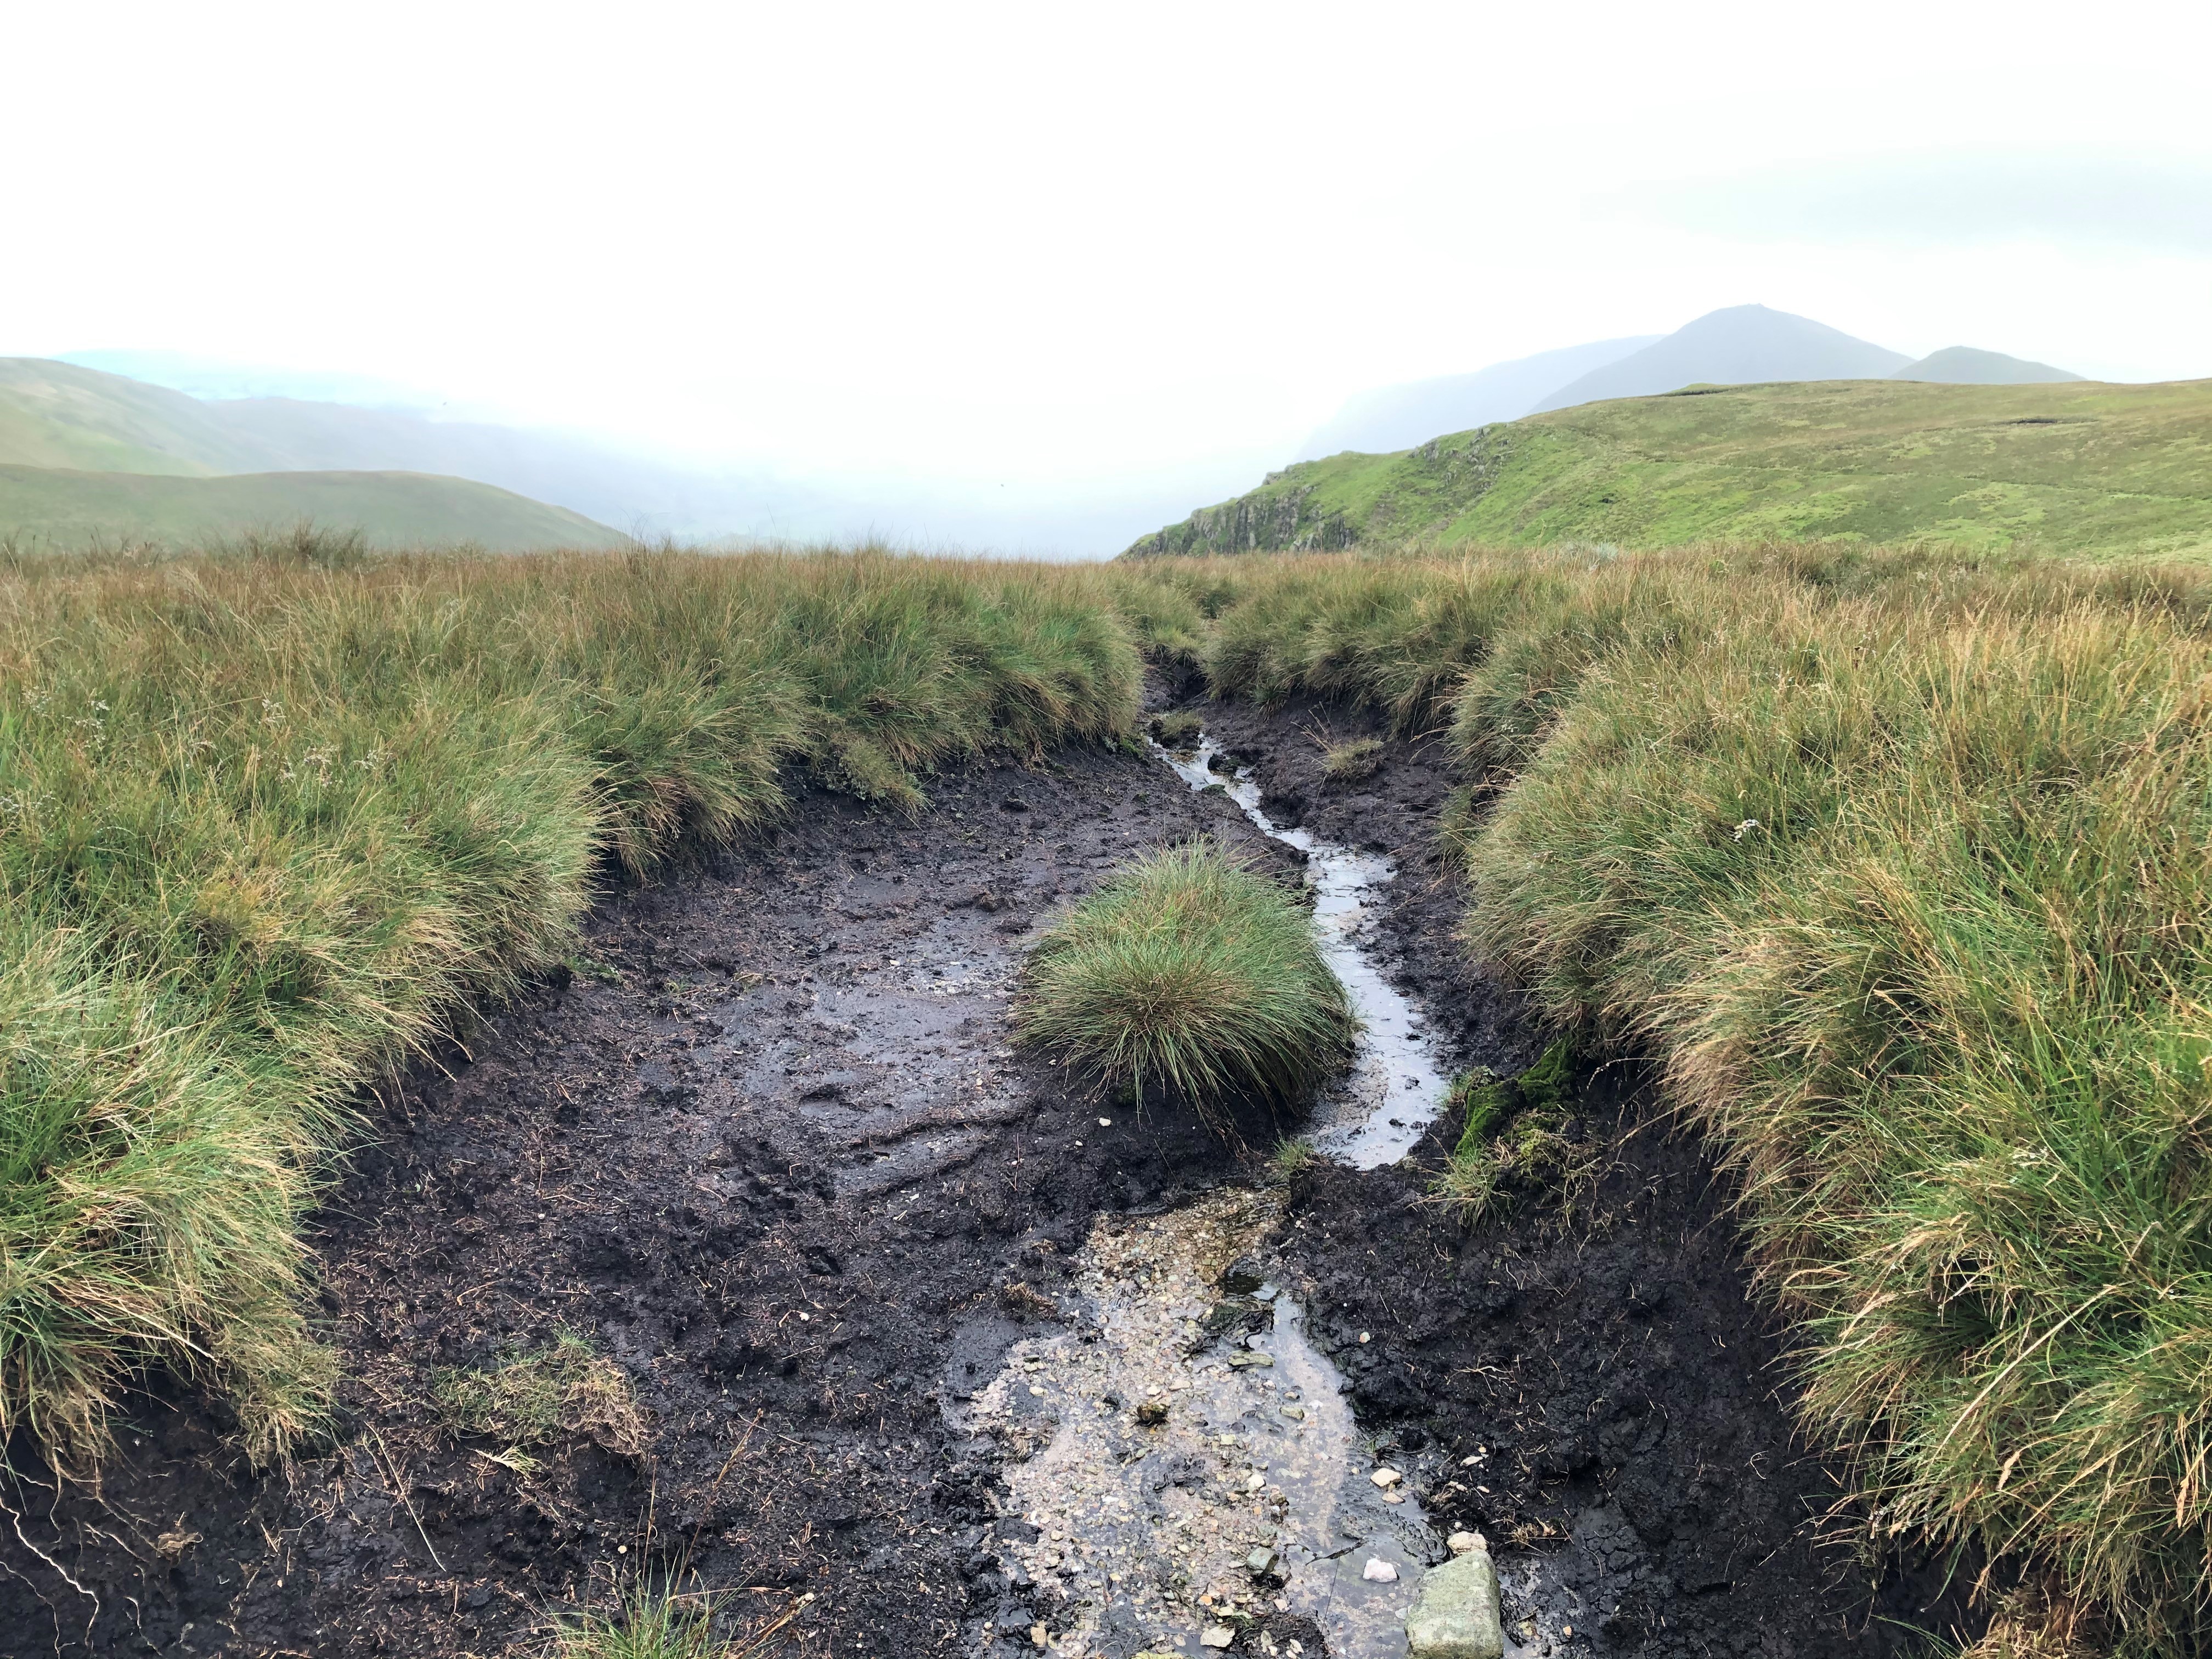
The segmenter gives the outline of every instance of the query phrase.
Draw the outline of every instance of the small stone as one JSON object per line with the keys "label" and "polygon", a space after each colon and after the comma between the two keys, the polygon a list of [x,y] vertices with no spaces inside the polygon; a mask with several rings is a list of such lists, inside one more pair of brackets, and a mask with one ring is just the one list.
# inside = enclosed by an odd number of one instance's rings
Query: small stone
{"label": "small stone", "polygon": [[1279,1408],[1284,1417],[1296,1420],[1304,1420],[1307,1415],[1305,1409],[1301,1406],[1291,1404],[1285,1404]]}
{"label": "small stone", "polygon": [[1033,1644],[1041,1649],[1048,1644],[1049,1633],[1046,1626],[1041,1623],[1032,1626],[1030,1632],[1030,1636]]}
{"label": "small stone", "polygon": [[1134,1410],[1135,1420],[1141,1425],[1154,1426],[1165,1423],[1168,1418],[1170,1403],[1164,1397],[1156,1397],[1141,1401]]}
{"label": "small stone", "polygon": [[1395,1468],[1386,1466],[1375,1469],[1370,1478],[1373,1485],[1386,1491],[1398,1485],[1403,1479],[1402,1474]]}
{"label": "small stone", "polygon": [[1100,1117],[1098,1121],[1099,1126],[1103,1127],[1111,1127],[1113,1121],[1107,1117]]}
{"label": "small stone", "polygon": [[1271,1547],[1261,1547],[1253,1550],[1248,1556],[1245,1564],[1248,1572],[1256,1577],[1279,1577],[1282,1559],[1279,1552]]}
{"label": "small stone", "polygon": [[1474,1549],[1424,1574],[1405,1622],[1410,1659],[1501,1659],[1504,1650],[1497,1572],[1486,1550]]}
{"label": "small stone", "polygon": [[1235,1642],[1236,1632],[1227,1626],[1216,1625],[1205,1627],[1200,1638],[1202,1646],[1215,1649],[1227,1649]]}
{"label": "small stone", "polygon": [[1364,1331],[1358,1333],[1358,1342],[1362,1345],[1365,1345],[1370,1342],[1370,1333]]}
{"label": "small stone", "polygon": [[1487,1543],[1483,1534],[1468,1531],[1459,1531],[1451,1534],[1447,1541],[1449,1548],[1455,1556],[1464,1554],[1472,1551],[1487,1551]]}
{"label": "small stone", "polygon": [[1370,1557],[1364,1565],[1363,1571],[1363,1579],[1370,1582],[1387,1583],[1397,1581],[1400,1576],[1395,1565],[1380,1558]]}

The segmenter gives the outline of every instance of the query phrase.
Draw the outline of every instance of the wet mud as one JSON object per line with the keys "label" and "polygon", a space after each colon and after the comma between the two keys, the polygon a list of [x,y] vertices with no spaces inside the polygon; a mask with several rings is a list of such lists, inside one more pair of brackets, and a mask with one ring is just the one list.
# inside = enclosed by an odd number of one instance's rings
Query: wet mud
{"label": "wet mud", "polygon": [[[1821,1534],[1838,1476],[1792,1438],[1776,1339],[1746,1299],[1724,1200],[1694,1147],[1658,1132],[1637,1088],[1595,1085],[1590,1109],[1626,1132],[1592,1224],[1566,1224],[1540,1206],[1471,1232],[1419,1200],[1450,1123],[1436,1124],[1407,1164],[1273,1173],[1265,1156],[1289,1126],[1248,1116],[1224,1143],[1172,1108],[1136,1115],[1010,1044],[1006,1011],[1025,938],[1131,853],[1204,833],[1297,880],[1300,857],[1150,756],[1068,750],[1035,768],[984,765],[940,779],[915,823],[809,795],[778,839],[605,902],[574,964],[386,1093],[316,1221],[324,1326],[346,1373],[337,1443],[272,1475],[244,1466],[216,1407],[150,1377],[99,1486],[58,1480],[21,1440],[11,1445],[0,1540],[0,1653],[495,1654],[541,1652],[558,1613],[653,1582],[709,1593],[718,1622],[762,1655],[1199,1654],[1210,1630],[1243,1653],[1386,1655],[1418,1568],[1461,1526],[1492,1540],[1522,1652],[1883,1654],[1929,1588]],[[1363,935],[1370,960],[1413,1006],[1439,1065],[1516,1070],[1541,1048],[1509,988],[1465,960],[1450,939],[1461,900],[1433,835],[1451,773],[1437,745],[1392,739],[1373,778],[1326,785],[1309,730],[1364,731],[1355,714],[1205,706],[1206,729],[1251,772],[1270,816],[1390,863]],[[567,1333],[586,1336],[635,1391],[638,1429],[586,1421],[529,1449],[455,1431],[440,1382]]]}

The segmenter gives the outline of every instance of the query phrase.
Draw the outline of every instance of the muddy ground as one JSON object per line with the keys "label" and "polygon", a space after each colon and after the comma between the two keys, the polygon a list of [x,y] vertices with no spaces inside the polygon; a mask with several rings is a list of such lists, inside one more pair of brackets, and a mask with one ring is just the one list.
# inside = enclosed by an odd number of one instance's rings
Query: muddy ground
{"label": "muddy ground", "polygon": [[[100,1487],[56,1483],[27,1444],[12,1445],[0,1561],[0,1653],[485,1654],[541,1651],[556,1612],[665,1575],[720,1592],[719,1617],[772,1652],[846,1656],[1031,1651],[1030,1629],[1066,1627],[1067,1589],[1019,1566],[998,1443],[951,1426],[1017,1340],[1056,1326],[1076,1300],[1070,1266],[1100,1213],[1163,1209],[1228,1180],[1257,1182],[1278,1126],[1248,1119],[1243,1146],[1224,1145],[1171,1109],[1143,1120],[1009,1045],[1005,1012],[1023,940],[1042,917],[1139,848],[1209,832],[1292,872],[1292,857],[1145,757],[1070,750],[1035,768],[981,765],[939,781],[929,815],[912,824],[810,793],[778,839],[606,901],[575,963],[374,1103],[371,1134],[317,1218],[324,1323],[347,1375],[337,1444],[277,1475],[255,1475],[228,1446],[219,1412],[153,1380]],[[1929,1592],[1817,1537],[1838,1477],[1792,1440],[1774,1339],[1747,1304],[1722,1198],[1693,1146],[1646,1128],[1625,1140],[1588,1222],[1566,1226],[1542,1204],[1470,1232],[1427,1205],[1419,1170],[1317,1170],[1297,1179],[1267,1255],[1310,1301],[1312,1334],[1344,1367],[1364,1422],[1408,1468],[1437,1518],[1488,1533],[1509,1579],[1545,1602],[1542,1646],[1639,1655],[1886,1653]],[[1449,937],[1459,903],[1433,830],[1450,777],[1434,746],[1395,742],[1372,780],[1324,787],[1310,712],[1207,708],[1208,727],[1255,763],[1274,811],[1400,862],[1382,955],[1460,1061],[1516,1070],[1541,1046],[1508,988],[1464,962]],[[501,1438],[459,1435],[433,1402],[441,1376],[544,1345],[563,1330],[584,1334],[628,1376],[647,1425],[641,1446],[617,1424],[586,1424],[517,1457]],[[1592,1114],[1639,1121],[1638,1091],[1598,1087]]]}

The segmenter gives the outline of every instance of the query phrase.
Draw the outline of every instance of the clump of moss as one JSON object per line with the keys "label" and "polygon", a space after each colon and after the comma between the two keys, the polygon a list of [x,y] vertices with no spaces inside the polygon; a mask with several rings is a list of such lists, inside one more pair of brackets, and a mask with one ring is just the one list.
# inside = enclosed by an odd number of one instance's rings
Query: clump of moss
{"label": "clump of moss", "polygon": [[447,1427],[456,1437],[480,1437],[502,1442],[512,1452],[579,1435],[624,1456],[641,1454],[645,1444],[644,1420],[626,1372],[593,1350],[586,1338],[563,1329],[544,1349],[507,1349],[482,1368],[441,1370],[432,1376],[432,1396]]}
{"label": "clump of moss", "polygon": [[1209,1117],[1218,1103],[1236,1093],[1282,1103],[1306,1096],[1350,1055],[1355,1024],[1345,990],[1322,956],[1307,913],[1284,887],[1208,842],[1159,852],[1123,866],[1048,929],[1030,957],[1014,1018],[1019,1039],[1133,1089],[1140,1103],[1148,1085],[1170,1088]]}
{"label": "clump of moss", "polygon": [[1521,1199],[1547,1191],[1571,1194],[1594,1179],[1597,1164],[1596,1150],[1582,1133],[1575,1110],[1575,1056],[1571,1039],[1562,1039],[1548,1047],[1536,1062],[1515,1079],[1502,1081],[1484,1069],[1464,1074],[1455,1082],[1448,1106],[1466,1115],[1460,1139],[1431,1188],[1431,1198],[1455,1209],[1467,1222],[1507,1210]]}

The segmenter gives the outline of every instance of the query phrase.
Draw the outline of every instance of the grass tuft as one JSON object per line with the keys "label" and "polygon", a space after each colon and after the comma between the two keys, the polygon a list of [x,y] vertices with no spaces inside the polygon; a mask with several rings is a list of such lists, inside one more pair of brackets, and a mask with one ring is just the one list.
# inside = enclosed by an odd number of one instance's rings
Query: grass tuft
{"label": "grass tuft", "polygon": [[511,1449],[543,1446],[565,1436],[581,1436],[620,1455],[641,1455],[646,1443],[644,1419],[628,1376],[621,1368],[597,1353],[585,1337],[563,1329],[542,1350],[507,1350],[483,1367],[440,1370],[431,1378],[432,1398],[448,1431],[457,1437],[482,1437],[501,1442]]}
{"label": "grass tuft", "polygon": [[1156,853],[1122,867],[1048,928],[1030,956],[1014,1018],[1021,1039],[1118,1084],[1171,1090],[1209,1115],[1232,1093],[1286,1103],[1306,1096],[1348,1057],[1354,1025],[1345,991],[1321,955],[1307,913],[1282,886],[1207,842]]}
{"label": "grass tuft", "polygon": [[1332,783],[1345,783],[1363,781],[1373,775],[1382,765],[1385,747],[1381,738],[1365,737],[1322,744],[1322,769],[1325,778]]}
{"label": "grass tuft", "polygon": [[1466,1224],[1507,1211],[1521,1200],[1543,1192],[1572,1198],[1595,1178],[1600,1162],[1599,1149],[1580,1129],[1576,1115],[1572,1045],[1564,1038],[1550,1046],[1534,1064],[1512,1080],[1499,1080],[1483,1069],[1462,1075],[1453,1085],[1447,1109],[1465,1112],[1461,1137],[1431,1188],[1431,1198],[1453,1210]]}
{"label": "grass tuft", "polygon": [[1195,747],[1201,734],[1201,719],[1196,713],[1186,710],[1173,710],[1152,717],[1147,725],[1150,735],[1166,748],[1181,750]]}

